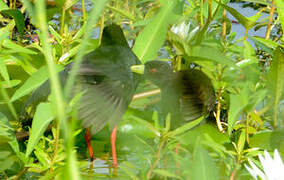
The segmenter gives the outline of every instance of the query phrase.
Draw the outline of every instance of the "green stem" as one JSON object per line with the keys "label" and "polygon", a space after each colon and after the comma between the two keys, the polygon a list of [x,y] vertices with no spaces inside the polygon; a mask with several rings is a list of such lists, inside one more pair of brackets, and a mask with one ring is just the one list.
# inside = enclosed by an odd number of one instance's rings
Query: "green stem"
{"label": "green stem", "polygon": [[160,161],[161,155],[162,150],[166,141],[166,139],[162,139],[161,144],[160,142],[159,148],[156,154],[156,159],[153,164],[150,168],[147,174],[147,179],[151,179],[151,176],[153,171],[156,167],[159,161]]}
{"label": "green stem", "polygon": [[64,32],[65,18],[65,10],[63,7],[62,12],[61,20],[60,33],[61,38],[62,37]]}
{"label": "green stem", "polygon": [[85,8],[85,0],[82,0],[82,9],[83,21],[86,22],[87,18]]}
{"label": "green stem", "polygon": [[246,140],[249,145],[249,115],[250,114],[246,113]]}
{"label": "green stem", "polygon": [[[44,0],[37,0],[39,1],[35,1],[36,5],[36,9],[37,21],[39,27],[41,31],[41,40],[42,46],[44,50],[44,53],[49,72],[50,79],[52,92],[55,98],[52,100],[54,100],[55,110],[55,114],[57,118],[57,126],[59,130],[59,125],[62,125],[64,136],[65,141],[68,142],[72,137],[69,133],[68,128],[68,124],[66,118],[65,109],[65,104],[60,84],[58,75],[56,71],[51,45],[49,44],[48,37],[48,28],[46,18],[46,11],[45,4]],[[67,148],[67,157],[70,157],[73,149]],[[76,178],[78,177],[73,177]]]}
{"label": "green stem", "polygon": [[51,164],[49,173],[51,173],[53,170],[53,165],[55,164],[58,152],[59,141],[60,131],[59,123],[57,123],[56,126],[56,133],[54,138],[55,140],[54,152],[52,160],[50,164]]}
{"label": "green stem", "polygon": [[204,5],[203,0],[200,0],[200,20],[201,28],[204,24],[203,15],[203,7]]}

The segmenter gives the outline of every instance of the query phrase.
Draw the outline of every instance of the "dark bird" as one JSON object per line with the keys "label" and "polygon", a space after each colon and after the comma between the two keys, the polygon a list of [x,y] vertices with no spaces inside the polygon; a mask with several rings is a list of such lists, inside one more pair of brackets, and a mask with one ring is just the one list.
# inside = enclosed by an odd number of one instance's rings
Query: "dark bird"
{"label": "dark bird", "polygon": [[[168,62],[158,61],[149,61],[142,65],[137,65],[132,67],[132,70],[138,73],[144,73],[146,79],[150,80],[150,81],[161,89],[161,103],[162,116],[161,120],[164,120],[168,113],[170,113],[172,118],[175,121],[172,123],[172,128],[176,128],[183,124],[186,121],[191,121],[209,113],[209,112],[213,110],[215,102],[215,95],[213,86],[208,76],[200,70],[194,69],[189,69],[173,72],[172,68]],[[161,122],[163,125],[164,121]]]}
{"label": "dark bird", "polygon": [[[129,47],[122,30],[119,25],[112,24],[104,28],[102,38],[101,44],[98,48],[84,56],[76,77],[76,81],[73,94],[79,92],[83,93],[78,104],[78,116],[81,121],[82,119],[82,126],[87,129],[85,137],[88,147],[91,159],[93,159],[93,153],[90,141],[91,138],[90,133],[94,134],[99,131],[108,124],[109,128],[113,130],[111,137],[112,150],[113,154],[113,162],[115,167],[117,164],[115,149],[116,127],[131,101],[140,80],[141,75],[132,72],[130,67],[141,63]],[[25,112],[29,109],[35,111],[36,106],[41,102],[47,100],[50,93],[50,85],[49,81],[47,81],[33,92],[24,105],[23,112]],[[59,75],[62,86],[64,86],[72,65],[70,63]]]}

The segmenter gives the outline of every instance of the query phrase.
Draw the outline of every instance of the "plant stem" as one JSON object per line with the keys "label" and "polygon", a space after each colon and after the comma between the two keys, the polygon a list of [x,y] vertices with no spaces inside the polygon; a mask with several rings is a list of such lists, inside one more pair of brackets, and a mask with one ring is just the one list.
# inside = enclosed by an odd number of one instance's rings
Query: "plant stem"
{"label": "plant stem", "polygon": [[246,113],[246,140],[249,145],[249,115],[250,114]]}
{"label": "plant stem", "polygon": [[56,133],[54,138],[55,140],[54,153],[51,163],[51,167],[49,172],[51,173],[53,170],[53,166],[56,161],[57,156],[58,152],[59,139],[60,133],[60,128],[59,123],[56,123]]}
{"label": "plant stem", "polygon": [[102,15],[100,25],[100,31],[99,40],[99,44],[101,44],[102,37],[103,33],[104,25],[104,15]]}
{"label": "plant stem", "polygon": [[245,32],[244,39],[246,42],[247,38],[248,30],[246,27]]}
{"label": "plant stem", "polygon": [[64,27],[65,23],[64,25],[65,21],[65,10],[63,7],[62,12],[61,20],[60,33],[61,38],[62,37],[64,32]]}
{"label": "plant stem", "polygon": [[223,40],[226,40],[226,11],[224,8],[223,13],[223,17],[222,30],[222,36]]}
{"label": "plant stem", "polygon": [[203,4],[204,6],[203,0],[200,0],[200,22],[201,28],[204,24],[203,15]]}
{"label": "plant stem", "polygon": [[235,167],[230,177],[230,180],[234,180],[234,178],[236,173],[236,169]]}
{"label": "plant stem", "polygon": [[86,22],[87,18],[85,8],[85,0],[82,0],[82,9],[83,21]]}
{"label": "plant stem", "polygon": [[217,126],[220,132],[224,133],[224,130],[221,123],[220,119],[221,105],[222,88],[220,88],[218,92],[217,98],[218,100],[217,108],[216,119]]}
{"label": "plant stem", "polygon": [[269,18],[266,31],[265,38],[267,41],[269,39],[271,30],[271,24],[273,20],[273,17],[275,9],[275,2],[276,1],[272,0],[272,5],[270,11]]}
{"label": "plant stem", "polygon": [[154,89],[156,90],[152,90],[136,94],[133,96],[132,101],[137,100],[143,98],[149,97],[157,94],[160,94],[161,90],[159,89]]}
{"label": "plant stem", "polygon": [[208,19],[211,19],[212,15],[212,0],[208,0]]}
{"label": "plant stem", "polygon": [[[37,21],[39,28],[41,31],[41,40],[46,62],[48,66],[49,73],[52,90],[52,94],[54,95],[53,102],[56,117],[57,117],[57,128],[59,131],[59,126],[62,124],[64,135],[65,142],[69,142],[72,137],[69,131],[65,110],[65,103],[60,84],[58,75],[56,71],[51,45],[49,44],[48,37],[48,30],[46,18],[46,9],[44,0],[39,0],[35,2],[36,4],[36,9]],[[74,149],[68,147],[66,148],[67,154],[67,161],[69,157],[70,157],[73,150]],[[79,178],[78,176],[74,175],[75,173],[73,172],[73,178]],[[56,157],[56,153],[55,151],[54,157]]]}
{"label": "plant stem", "polygon": [[163,140],[162,138],[161,144],[160,142],[159,148],[156,154],[156,159],[153,164],[150,168],[147,174],[147,179],[150,179],[152,174],[153,169],[154,170],[158,163],[161,157],[161,152],[166,141],[165,139]]}

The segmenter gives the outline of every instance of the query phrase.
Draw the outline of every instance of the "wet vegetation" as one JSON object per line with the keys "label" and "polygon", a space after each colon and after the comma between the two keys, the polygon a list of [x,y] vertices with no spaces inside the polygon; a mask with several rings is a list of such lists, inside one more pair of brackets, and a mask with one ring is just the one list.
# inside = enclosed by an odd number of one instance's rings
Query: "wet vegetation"
{"label": "wet vegetation", "polygon": [[[283,158],[284,152],[284,53],[283,47],[284,11],[284,2],[280,0],[267,1],[261,0],[243,0],[239,7],[250,7],[258,11],[251,17],[245,16],[227,1],[209,0],[92,0],[88,1],[68,0],[49,1],[39,0],[0,0],[0,179],[187,179],[193,180],[246,179],[253,179],[248,169],[255,163],[268,178],[267,170],[260,155],[278,151]],[[98,47],[102,39],[102,28],[113,23],[120,25],[132,50],[143,64],[151,60],[157,60],[169,62],[175,72],[188,69],[200,70],[211,79],[216,98],[212,112],[192,121],[188,121],[176,127],[175,114],[161,114],[161,96],[158,87],[147,79],[140,83],[131,102],[118,126],[116,145],[118,160],[118,167],[113,166],[111,157],[110,130],[106,127],[91,137],[94,150],[95,161],[90,164],[88,151],[84,138],[85,130],[80,124],[80,120],[77,115],[77,105],[82,93],[73,94],[72,98],[66,98],[73,89],[77,70],[84,55]],[[46,101],[40,102],[36,109],[23,109],[24,103],[43,82],[50,79],[51,93]],[[60,86],[58,72],[72,61],[75,70],[70,72],[64,88]],[[248,32],[263,29],[267,33],[252,37]],[[236,33],[234,27],[237,23],[243,30],[241,35]]]}

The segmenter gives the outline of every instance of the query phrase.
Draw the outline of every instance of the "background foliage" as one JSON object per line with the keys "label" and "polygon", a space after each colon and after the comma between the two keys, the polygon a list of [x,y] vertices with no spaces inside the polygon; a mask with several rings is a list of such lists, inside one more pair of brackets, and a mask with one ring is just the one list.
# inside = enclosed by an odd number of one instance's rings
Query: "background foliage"
{"label": "background foliage", "polygon": [[[257,155],[265,150],[272,152],[277,148],[283,158],[284,150],[284,102],[283,93],[284,56],[283,47],[284,5],[282,0],[269,1],[257,0],[242,1],[244,6],[250,6],[259,11],[254,16],[246,17],[230,5],[229,1],[195,0],[184,1],[180,0],[132,0],[95,0],[91,1],[63,0],[56,1],[0,0],[0,91],[0,178],[9,179],[67,178],[77,179],[84,178],[169,179],[251,179],[244,166],[250,158],[255,164],[260,165]],[[176,70],[192,67],[199,68],[212,79],[217,97],[215,117],[207,120],[198,119],[170,132],[170,122],[174,117],[168,117],[165,128],[158,125],[159,95],[137,98],[132,102],[119,126],[117,143],[119,158],[119,168],[114,170],[111,166],[109,144],[109,132],[107,128],[94,136],[92,141],[97,159],[94,167],[89,166],[83,137],[84,131],[78,125],[74,111],[78,94],[68,103],[63,96],[68,94],[73,85],[76,69],[71,74],[64,90],[60,87],[57,74],[65,64],[74,61],[75,67],[79,67],[83,54],[95,49],[100,43],[102,27],[110,23],[122,24],[125,34],[136,55],[144,62],[154,59],[171,61]],[[32,125],[21,121],[21,107],[30,93],[50,77],[52,88],[52,94],[48,102],[41,103],[34,113]],[[158,89],[149,82],[139,85],[138,93]],[[261,28],[266,29],[266,35],[250,36],[248,32],[252,29],[257,30]],[[234,23],[240,24],[244,30],[240,37],[233,30]],[[229,15],[235,19],[230,19]]]}

